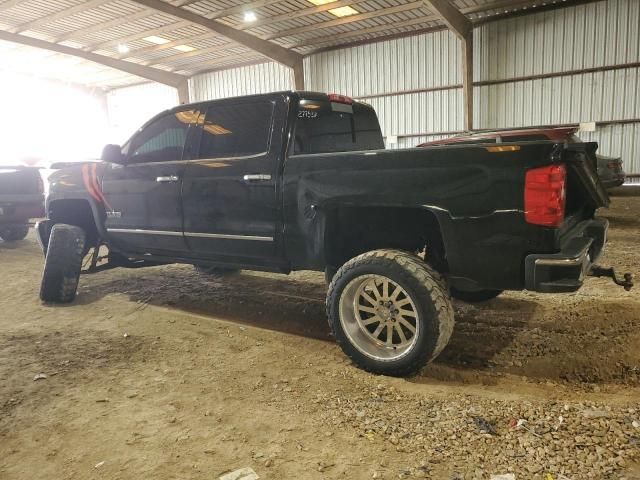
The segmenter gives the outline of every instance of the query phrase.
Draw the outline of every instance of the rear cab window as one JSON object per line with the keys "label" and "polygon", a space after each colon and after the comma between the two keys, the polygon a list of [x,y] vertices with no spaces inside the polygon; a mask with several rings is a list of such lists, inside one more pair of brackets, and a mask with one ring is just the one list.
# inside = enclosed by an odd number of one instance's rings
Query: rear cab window
{"label": "rear cab window", "polygon": [[374,110],[370,106],[357,102],[349,103],[349,100],[338,102],[330,101],[327,96],[323,98],[301,98],[297,108],[294,133],[294,141],[292,152],[295,155],[384,149],[384,143],[377,116]]}

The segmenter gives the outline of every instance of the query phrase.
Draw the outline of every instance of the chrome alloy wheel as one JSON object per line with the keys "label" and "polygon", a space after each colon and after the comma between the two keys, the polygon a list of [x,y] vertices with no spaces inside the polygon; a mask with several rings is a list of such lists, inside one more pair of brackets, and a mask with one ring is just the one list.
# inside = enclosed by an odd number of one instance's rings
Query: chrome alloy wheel
{"label": "chrome alloy wheel", "polygon": [[340,321],[343,329],[353,346],[365,355],[375,360],[390,361],[399,359],[411,351],[417,342],[420,326],[418,310],[408,293],[397,283],[382,275],[369,274],[360,276],[350,281],[340,296],[339,311]]}

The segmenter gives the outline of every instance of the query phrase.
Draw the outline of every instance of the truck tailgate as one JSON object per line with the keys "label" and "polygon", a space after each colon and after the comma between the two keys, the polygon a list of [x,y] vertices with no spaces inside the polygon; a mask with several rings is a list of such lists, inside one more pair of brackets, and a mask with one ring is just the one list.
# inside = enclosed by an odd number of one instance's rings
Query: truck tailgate
{"label": "truck tailgate", "polygon": [[43,195],[43,184],[39,170],[35,168],[14,167],[2,167],[0,170],[0,201],[16,201],[11,199],[17,195],[39,194]]}
{"label": "truck tailgate", "polygon": [[594,141],[589,143],[575,143],[566,145],[561,153],[562,162],[567,163],[568,173],[567,198],[567,209],[568,213],[578,210],[581,207],[590,207],[594,209],[609,206],[609,198],[605,188],[602,184],[597,173],[597,158],[595,153],[598,146]]}

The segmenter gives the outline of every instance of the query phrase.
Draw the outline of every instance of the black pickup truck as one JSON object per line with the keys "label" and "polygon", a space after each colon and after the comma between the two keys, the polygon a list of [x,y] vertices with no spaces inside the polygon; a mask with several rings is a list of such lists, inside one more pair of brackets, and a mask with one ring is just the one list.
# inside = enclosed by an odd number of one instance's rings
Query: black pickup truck
{"label": "black pickup truck", "polygon": [[[183,105],[157,115],[134,134],[124,146],[107,145],[101,162],[63,169],[51,176],[46,208],[48,219],[37,226],[46,257],[40,296],[44,302],[69,302],[74,299],[83,260],[93,250],[88,272],[117,267],[137,267],[169,263],[190,263],[202,270],[221,272],[243,269],[288,273],[294,270],[325,271],[328,281],[327,310],[331,328],[344,351],[360,367],[376,373],[402,375],[414,372],[440,353],[453,333],[454,317],[450,295],[474,302],[494,297],[504,290],[567,292],[579,289],[606,242],[607,220],[594,218],[595,209],[608,205],[608,196],[596,176],[594,143],[565,144],[546,141],[386,150],[376,114],[370,106],[340,95],[305,92],[284,92]],[[108,247],[108,255],[98,256],[99,246]],[[630,278],[619,282],[630,288]]]}
{"label": "black pickup truck", "polygon": [[35,168],[19,166],[14,167],[0,167],[0,238],[5,241],[10,242],[24,239],[28,233],[30,220],[44,216],[44,186],[39,169]]}

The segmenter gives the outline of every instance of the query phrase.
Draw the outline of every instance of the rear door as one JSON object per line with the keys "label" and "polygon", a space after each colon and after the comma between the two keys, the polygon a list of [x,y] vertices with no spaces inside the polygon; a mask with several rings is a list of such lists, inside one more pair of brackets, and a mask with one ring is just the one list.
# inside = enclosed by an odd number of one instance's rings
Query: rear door
{"label": "rear door", "polygon": [[204,120],[199,126],[200,142],[198,160],[189,162],[183,186],[184,218],[185,237],[194,256],[211,258],[222,262],[258,264],[271,264],[277,261],[277,232],[281,223],[279,201],[279,185],[277,181],[281,162],[287,111],[287,104],[284,97],[257,97],[216,102],[206,110]]}
{"label": "rear door", "polygon": [[104,174],[102,189],[108,205],[106,227],[111,241],[125,251],[170,255],[187,252],[182,226],[182,209],[181,190],[185,167],[182,157],[190,155],[184,149],[191,125],[195,123],[197,112],[186,110],[174,111],[161,115],[138,132],[125,148],[125,165],[111,164]]}

